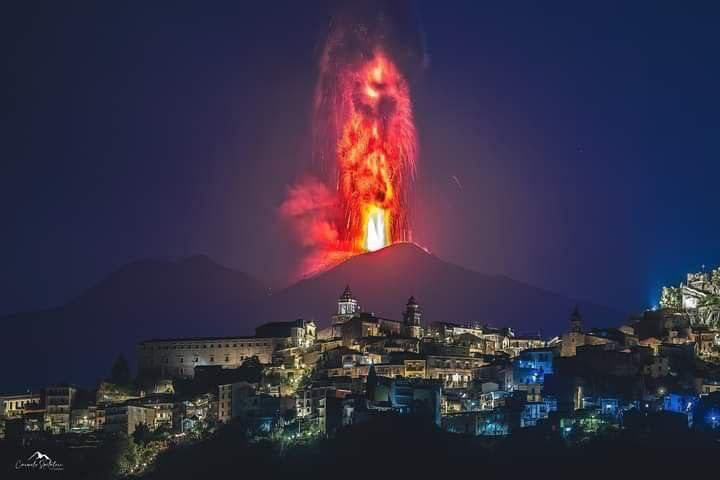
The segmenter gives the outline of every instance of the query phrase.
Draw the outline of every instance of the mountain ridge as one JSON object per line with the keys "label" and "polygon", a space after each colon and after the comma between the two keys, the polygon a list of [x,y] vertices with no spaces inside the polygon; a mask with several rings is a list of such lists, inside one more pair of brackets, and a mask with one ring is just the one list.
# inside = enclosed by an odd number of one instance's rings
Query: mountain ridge
{"label": "mountain ridge", "polygon": [[133,363],[135,346],[138,341],[149,338],[224,336],[252,334],[256,326],[266,322],[300,318],[313,319],[321,326],[327,326],[336,307],[336,301],[346,284],[350,284],[363,307],[382,316],[399,319],[407,298],[414,295],[424,310],[423,324],[440,321],[510,326],[520,333],[542,331],[547,335],[563,331],[572,308],[578,303],[591,325],[623,320],[621,316],[606,307],[572,299],[501,275],[486,275],[442,260],[414,244],[397,244],[377,251],[353,257],[330,269],[274,292],[253,276],[221,265],[204,255],[166,259],[144,259],[131,262],[115,270],[62,306],[0,317],[9,342],[7,355],[25,360],[17,364],[4,363],[0,368],[0,379],[19,388],[64,381],[93,382],[107,375],[115,356],[121,352]]}
{"label": "mountain ridge", "polygon": [[[383,249],[350,258],[326,271],[300,281],[272,294],[270,298],[278,305],[270,306],[265,317],[287,316],[290,312],[281,305],[291,305],[306,309],[297,316],[313,319],[324,325],[333,312],[334,303],[328,304],[330,299],[334,302],[346,284],[351,286],[362,307],[375,313],[392,318],[399,318],[406,299],[413,295],[430,316],[425,315],[424,322],[453,320],[457,323],[470,323],[479,322],[499,326],[521,327],[517,330],[537,331],[542,329],[547,333],[559,333],[563,331],[572,308],[577,304],[588,311],[589,323],[598,324],[602,321],[623,320],[623,315],[613,309],[586,300],[576,299],[498,274],[484,274],[443,260],[414,243],[399,243]],[[454,297],[459,302],[469,299],[472,292],[493,291],[497,293],[502,292],[506,301],[511,301],[509,291],[516,291],[523,299],[538,304],[533,308],[542,309],[544,302],[537,302],[538,297],[553,298],[564,305],[560,314],[556,305],[554,309],[559,315],[554,322],[545,321],[532,324],[521,321],[510,311],[505,312],[498,304],[484,312],[484,318],[479,319],[476,315],[483,315],[482,310],[464,312],[460,309],[452,309],[448,298],[438,299],[428,283],[444,278],[442,287],[458,293]],[[371,276],[384,274],[388,277],[390,285],[381,282],[380,288],[374,287],[365,272]],[[321,306],[319,300],[308,298],[308,290],[324,298]],[[316,304],[310,308],[305,307],[309,301]],[[459,291],[467,285],[469,291]],[[445,309],[452,318],[442,313]],[[390,297],[382,294],[389,290]],[[335,294],[328,300],[331,291]],[[407,288],[397,288],[401,284]],[[404,270],[408,276],[401,275]],[[486,297],[485,302],[492,300]]]}

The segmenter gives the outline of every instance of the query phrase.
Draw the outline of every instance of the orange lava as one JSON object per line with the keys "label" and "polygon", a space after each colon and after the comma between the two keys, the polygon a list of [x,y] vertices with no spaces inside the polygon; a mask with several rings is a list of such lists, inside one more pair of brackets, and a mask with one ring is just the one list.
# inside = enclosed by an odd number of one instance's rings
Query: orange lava
{"label": "orange lava", "polygon": [[340,83],[343,115],[341,135],[337,144],[338,189],[341,218],[338,230],[341,249],[357,253],[377,250],[393,243],[412,240],[408,219],[408,188],[414,174],[416,141],[409,90],[407,83],[394,64],[380,49],[376,49],[372,57],[355,69],[348,68],[341,73]]}
{"label": "orange lava", "polygon": [[332,179],[307,177],[288,189],[288,195],[280,208],[280,214],[290,222],[297,234],[300,244],[307,250],[298,274],[303,277],[321,272],[355,255],[376,250],[395,243],[412,241],[408,208],[409,189],[414,178],[416,153],[416,137],[408,83],[390,57],[380,48],[371,49],[350,59],[343,55],[330,55],[330,50],[342,44],[331,40],[321,63],[321,74],[316,95],[315,130],[317,151],[335,174]]}

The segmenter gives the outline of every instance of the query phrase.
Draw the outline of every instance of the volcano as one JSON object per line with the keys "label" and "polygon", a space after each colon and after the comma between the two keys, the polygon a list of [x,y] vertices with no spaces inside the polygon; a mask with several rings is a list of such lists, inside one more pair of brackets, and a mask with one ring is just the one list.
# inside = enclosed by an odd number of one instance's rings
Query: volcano
{"label": "volcano", "polygon": [[260,316],[269,319],[302,318],[313,319],[321,326],[327,326],[337,298],[346,285],[350,285],[363,310],[389,318],[401,319],[401,313],[408,298],[413,295],[423,308],[423,322],[444,321],[465,324],[479,323],[497,327],[510,326],[516,333],[554,335],[566,331],[569,314],[577,304],[587,325],[615,324],[623,320],[623,314],[606,307],[554,293],[499,275],[482,274],[444,261],[412,243],[398,243],[377,251],[353,257],[325,272],[297,283],[271,296]]}
{"label": "volcano", "polygon": [[322,327],[328,325],[338,297],[346,285],[350,285],[362,308],[385,317],[399,319],[407,299],[413,294],[423,309],[423,323],[442,321],[512,327],[518,333],[553,335],[565,330],[570,312],[577,304],[589,326],[618,324],[624,316],[607,308],[555,294],[502,276],[482,274],[444,261],[411,243],[399,243],[373,252],[355,256],[329,270],[273,293],[250,275],[224,267],[204,256],[197,256],[175,260],[141,260],[122,267],[65,305],[49,310],[16,314],[0,318],[6,339],[13,339],[4,345],[6,358],[24,359],[20,362],[4,362],[0,368],[1,390],[45,386],[54,382],[70,381],[88,385],[108,375],[115,356],[122,352],[133,364],[136,343],[146,338],[196,336],[251,335],[259,324],[270,321],[282,321],[300,318],[313,319]]}

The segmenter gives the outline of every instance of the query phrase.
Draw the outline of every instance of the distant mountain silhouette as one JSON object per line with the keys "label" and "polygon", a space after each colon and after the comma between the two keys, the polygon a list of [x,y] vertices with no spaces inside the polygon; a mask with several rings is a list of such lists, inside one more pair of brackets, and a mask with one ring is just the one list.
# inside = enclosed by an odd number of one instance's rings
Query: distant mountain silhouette
{"label": "distant mountain silhouette", "polygon": [[558,334],[566,330],[569,316],[574,306],[578,305],[587,325],[611,325],[620,323],[624,319],[621,313],[589,302],[573,299],[519,282],[504,276],[482,274],[444,261],[411,243],[401,243],[375,252],[354,257],[327,271],[311,278],[303,280],[271,296],[271,302],[266,304],[261,316],[265,318],[282,318],[301,317],[314,319],[321,325],[326,326],[335,308],[335,302],[348,283],[363,309],[382,316],[399,319],[409,297],[413,295],[423,309],[423,324],[438,321],[487,324],[493,326],[510,326],[518,333],[541,333],[546,336]]}
{"label": "distant mountain silhouette", "polygon": [[193,256],[176,260],[143,260],[130,263],[116,271],[62,307],[41,311],[10,315],[0,319],[6,341],[3,346],[4,357],[15,362],[4,361],[0,367],[0,391],[63,381],[91,384],[97,379],[108,376],[114,359],[121,351],[134,364],[134,347],[138,340],[155,337],[252,334],[255,324],[249,320],[252,307],[267,296],[267,289],[260,281],[244,273],[223,267],[205,256]]}
{"label": "distant mountain silhouette", "polygon": [[346,284],[350,285],[363,308],[383,316],[400,319],[407,298],[413,294],[423,308],[423,323],[441,320],[462,323],[480,322],[496,326],[510,326],[520,333],[557,334],[564,330],[572,308],[578,303],[588,325],[610,325],[620,323],[622,315],[609,309],[548,292],[502,276],[486,275],[445,262],[412,244],[397,244],[379,251],[355,257],[323,273],[271,294],[260,281],[246,274],[221,266],[204,255],[174,260],[145,260],[133,262],[114,272],[64,306],[42,311],[11,315],[0,319],[4,335],[3,353],[6,360],[0,368],[0,391],[42,386],[61,381],[90,385],[108,375],[114,358],[123,352],[134,367],[135,345],[139,340],[160,337],[250,335],[256,326],[264,322],[301,318],[314,319],[322,326],[328,325],[338,297]]}

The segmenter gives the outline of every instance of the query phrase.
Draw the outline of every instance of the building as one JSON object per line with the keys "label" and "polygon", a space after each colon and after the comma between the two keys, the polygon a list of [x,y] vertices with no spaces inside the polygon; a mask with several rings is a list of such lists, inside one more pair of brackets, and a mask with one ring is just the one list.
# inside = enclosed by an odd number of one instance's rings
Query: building
{"label": "building", "polygon": [[520,384],[542,383],[546,374],[553,374],[553,360],[555,353],[555,349],[548,347],[544,348],[535,348],[522,351],[517,358],[513,360],[513,384]]}
{"label": "building", "polygon": [[218,421],[225,423],[229,422],[234,418],[241,416],[242,404],[242,399],[255,394],[255,386],[247,382],[237,382],[235,383],[218,385],[218,410],[217,415]]}
{"label": "building", "polygon": [[55,434],[69,432],[71,427],[71,412],[77,389],[71,386],[56,386],[45,389],[45,405],[46,409],[45,416],[45,429]]}
{"label": "building", "polygon": [[337,303],[337,309],[336,313],[332,318],[332,324],[342,324],[360,312],[361,310],[360,306],[356,298],[354,297],[349,285],[346,286],[343,292],[340,296]]}
{"label": "building", "polygon": [[325,435],[333,435],[336,430],[342,426],[343,420],[343,400],[352,393],[348,390],[340,389],[334,387],[313,387],[299,390],[296,395],[296,417],[301,431],[313,431]]}
{"label": "building", "polygon": [[406,308],[403,314],[403,324],[402,329],[404,336],[414,338],[421,338],[423,334],[421,323],[422,312],[418,304],[413,296],[411,296],[406,304]]}
{"label": "building", "polygon": [[285,339],[246,337],[194,337],[181,339],[161,339],[142,341],[137,347],[140,374],[164,378],[193,378],[196,366],[220,366],[224,368],[237,368],[248,358],[257,357],[261,363],[271,363],[273,353],[281,344],[284,348],[286,343]]}
{"label": "building", "polygon": [[172,430],[174,423],[174,414],[176,407],[174,399],[172,394],[154,394],[128,403],[155,410],[153,424],[148,426],[151,430],[160,429]]}
{"label": "building", "polygon": [[432,420],[432,422],[439,426],[441,422],[441,409],[442,387],[440,382],[428,380],[395,378],[391,382],[391,386],[389,394],[389,400],[392,407],[402,413],[425,416]]}
{"label": "building", "polygon": [[286,322],[275,322],[267,323],[256,328],[256,336],[263,338],[282,338],[287,339],[287,347],[309,348],[315,343],[317,329],[315,323],[311,321],[306,321],[302,319]]}
{"label": "building", "polygon": [[467,356],[433,355],[427,355],[426,360],[427,378],[430,379],[440,380],[445,388],[466,388],[474,377],[474,371],[486,364],[485,360],[479,357]]}
{"label": "building", "polygon": [[256,329],[256,336],[248,337],[200,337],[169,339],[158,339],[142,341],[137,345],[138,367],[140,375],[158,378],[193,378],[197,366],[218,366],[224,368],[237,368],[247,359],[257,357],[260,362],[266,364],[272,363],[274,353],[278,350],[293,347],[309,347],[315,342],[316,328],[315,323],[300,320],[289,322],[280,322],[264,324]]}
{"label": "building", "polygon": [[86,408],[72,408],[70,416],[70,431],[74,432],[83,433],[94,431],[97,429],[97,423],[96,414],[97,410],[94,405]]}
{"label": "building", "polygon": [[520,419],[520,427],[523,428],[535,426],[539,420],[547,419],[552,407],[549,402],[528,402],[523,407]]}
{"label": "building", "polygon": [[156,411],[155,409],[137,405],[123,404],[125,405],[111,405],[106,407],[105,412],[105,416],[104,431],[112,434],[121,434],[132,435],[141,423],[146,425],[150,430],[154,430]]}
{"label": "building", "polygon": [[566,357],[575,356],[578,347],[586,345],[602,345],[615,342],[606,336],[589,333],[584,333],[582,326],[582,316],[576,306],[570,317],[570,329],[562,336],[561,351],[561,356]]}
{"label": "building", "polygon": [[37,393],[28,393],[0,395],[0,418],[9,419],[21,417],[27,409],[33,408],[37,408],[41,401],[41,395]]}
{"label": "building", "polygon": [[520,427],[520,412],[517,412],[507,407],[500,407],[491,411],[465,412],[447,415],[443,417],[443,428],[451,432],[482,436],[503,436],[508,435],[515,429]]}
{"label": "building", "polygon": [[438,337],[442,339],[450,339],[465,334],[470,334],[476,337],[482,337],[484,333],[483,327],[477,326],[468,326],[447,322],[432,322],[429,329],[430,336]]}
{"label": "building", "polygon": [[507,339],[507,347],[501,349],[513,357],[518,356],[522,352],[528,349],[536,349],[545,347],[545,341],[538,336],[527,337],[513,336],[509,336]]}
{"label": "building", "polygon": [[714,329],[720,328],[720,267],[710,272],[687,273],[687,281],[676,287],[663,287],[660,305],[663,310],[668,310],[672,312],[680,312],[689,319],[692,326],[705,326]]}
{"label": "building", "polygon": [[340,326],[340,333],[343,343],[346,347],[352,347],[356,342],[369,337],[376,337],[397,336],[401,334],[403,327],[403,323],[398,321],[375,316],[373,313],[361,312],[349,319]]}

